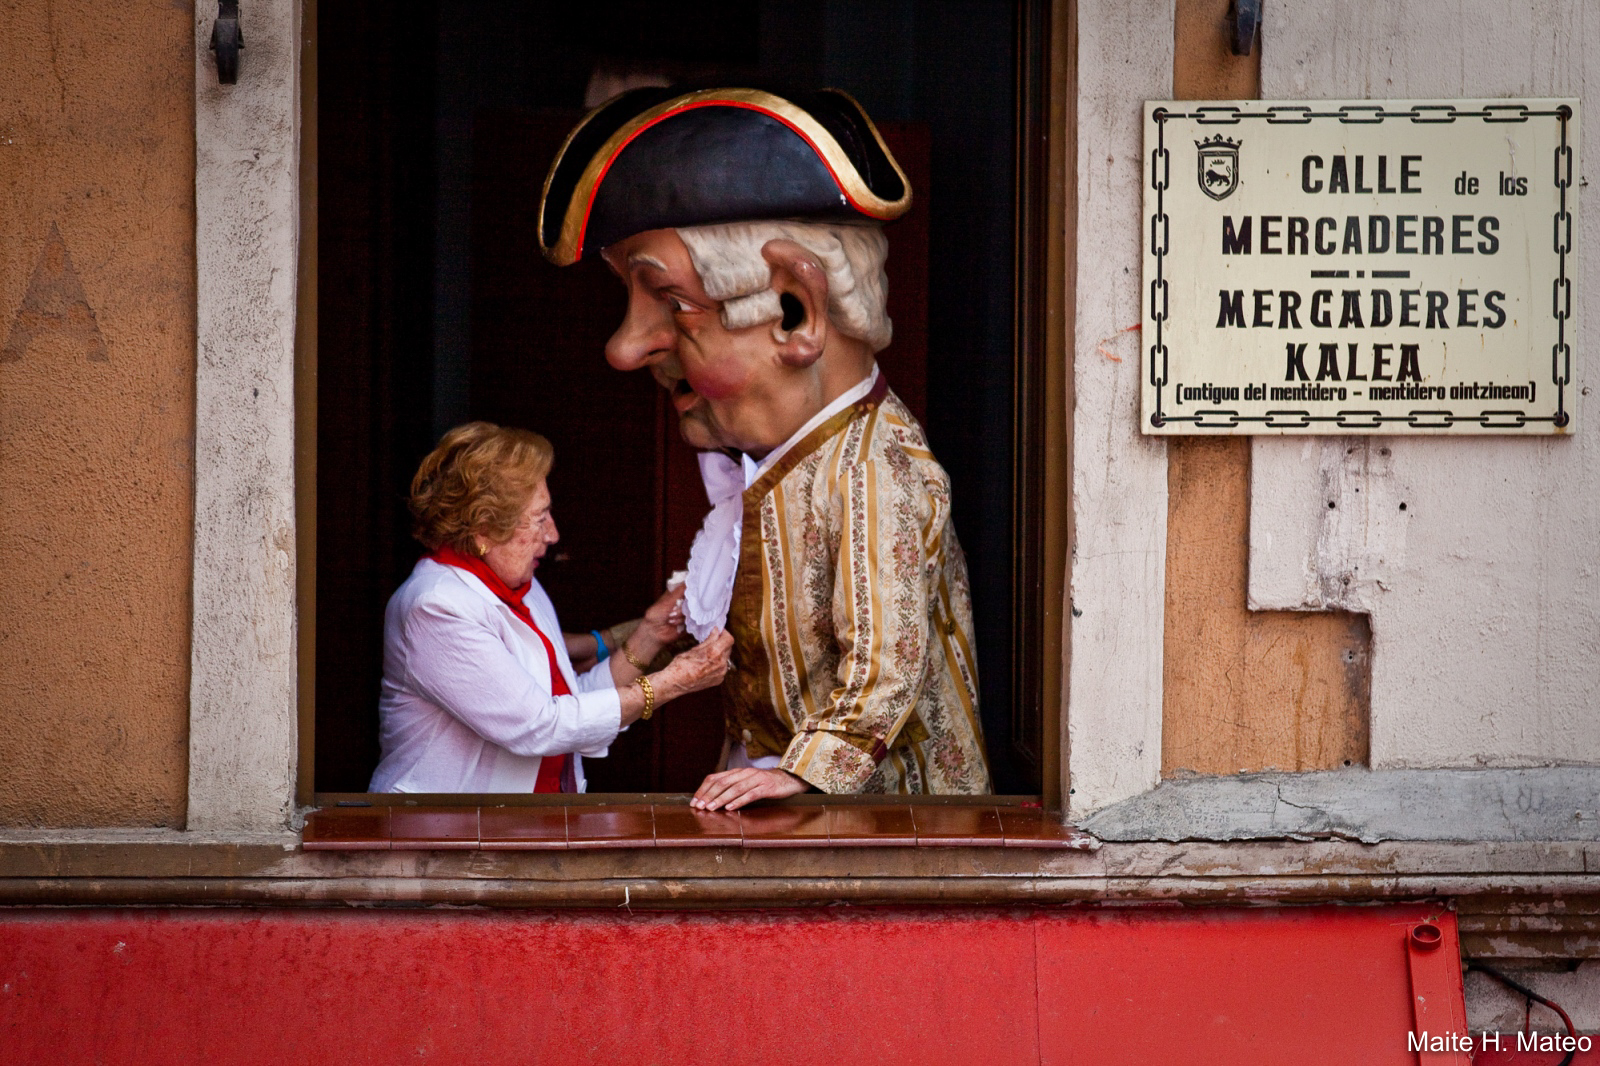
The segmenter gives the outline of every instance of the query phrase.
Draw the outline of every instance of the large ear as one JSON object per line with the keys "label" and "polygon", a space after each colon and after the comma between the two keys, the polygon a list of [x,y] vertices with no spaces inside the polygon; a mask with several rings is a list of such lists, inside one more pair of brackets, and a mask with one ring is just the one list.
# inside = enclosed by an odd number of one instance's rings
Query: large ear
{"label": "large ear", "polygon": [[778,294],[783,317],[772,329],[780,359],[788,365],[803,368],[813,365],[823,352],[830,324],[827,313],[829,290],[826,272],[816,257],[796,242],[784,239],[773,239],[763,246],[762,253],[772,270],[771,288]]}

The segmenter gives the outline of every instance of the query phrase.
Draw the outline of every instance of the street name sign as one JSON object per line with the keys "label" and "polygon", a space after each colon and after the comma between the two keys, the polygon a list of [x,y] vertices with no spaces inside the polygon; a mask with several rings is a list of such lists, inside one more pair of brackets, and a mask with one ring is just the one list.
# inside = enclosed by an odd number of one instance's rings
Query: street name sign
{"label": "street name sign", "polygon": [[1438,101],[1148,102],[1145,111],[1143,382],[1142,429],[1147,434],[1568,434],[1574,431],[1579,103],[1563,99]]}

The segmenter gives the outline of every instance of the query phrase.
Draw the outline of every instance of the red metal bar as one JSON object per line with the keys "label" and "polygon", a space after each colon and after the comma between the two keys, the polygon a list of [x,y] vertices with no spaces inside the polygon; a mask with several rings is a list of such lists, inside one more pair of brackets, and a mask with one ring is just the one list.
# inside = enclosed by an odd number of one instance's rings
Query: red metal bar
{"label": "red metal bar", "polygon": [[1412,926],[1405,934],[1414,1019],[1412,1030],[1421,1066],[1471,1066],[1471,1054],[1475,1046],[1466,1019],[1461,961],[1458,950],[1445,951],[1445,944],[1456,944],[1454,914],[1442,911],[1438,916]]}

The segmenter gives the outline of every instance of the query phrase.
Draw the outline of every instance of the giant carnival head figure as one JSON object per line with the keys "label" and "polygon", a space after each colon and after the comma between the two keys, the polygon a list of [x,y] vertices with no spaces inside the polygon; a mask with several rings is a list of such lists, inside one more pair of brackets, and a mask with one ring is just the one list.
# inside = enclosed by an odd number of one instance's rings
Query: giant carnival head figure
{"label": "giant carnival head figure", "polygon": [[672,398],[685,442],[701,450],[732,449],[758,456],[782,443],[832,399],[870,373],[874,354],[890,343],[883,224],[904,214],[911,204],[910,185],[865,112],[847,94],[831,90],[785,97],[745,88],[675,94],[673,90],[641,89],[620,95],[589,114],[567,139],[546,179],[539,217],[540,246],[549,260],[563,266],[598,253],[629,290],[626,317],[605,348],[608,361],[622,371],[647,367]]}

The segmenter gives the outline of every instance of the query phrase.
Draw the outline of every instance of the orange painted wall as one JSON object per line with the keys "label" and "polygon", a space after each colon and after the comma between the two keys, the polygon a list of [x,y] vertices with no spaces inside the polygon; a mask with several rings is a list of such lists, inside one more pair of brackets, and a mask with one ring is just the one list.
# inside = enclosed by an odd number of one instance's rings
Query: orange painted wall
{"label": "orange painted wall", "polygon": [[[1163,777],[1270,770],[1295,771],[1333,769],[1367,762],[1371,633],[1365,617],[1341,612],[1257,612],[1247,609],[1250,451],[1249,437],[1189,437],[1168,441],[1169,501],[1165,609],[1162,757]],[[1173,93],[1175,99],[1245,99],[1258,97],[1261,40],[1246,58],[1230,54],[1229,0],[1178,0],[1175,7]]]}
{"label": "orange painted wall", "polygon": [[0,826],[182,826],[186,785],[195,336],[193,13],[182,1],[92,5],[39,0],[0,9],[0,576]]}

